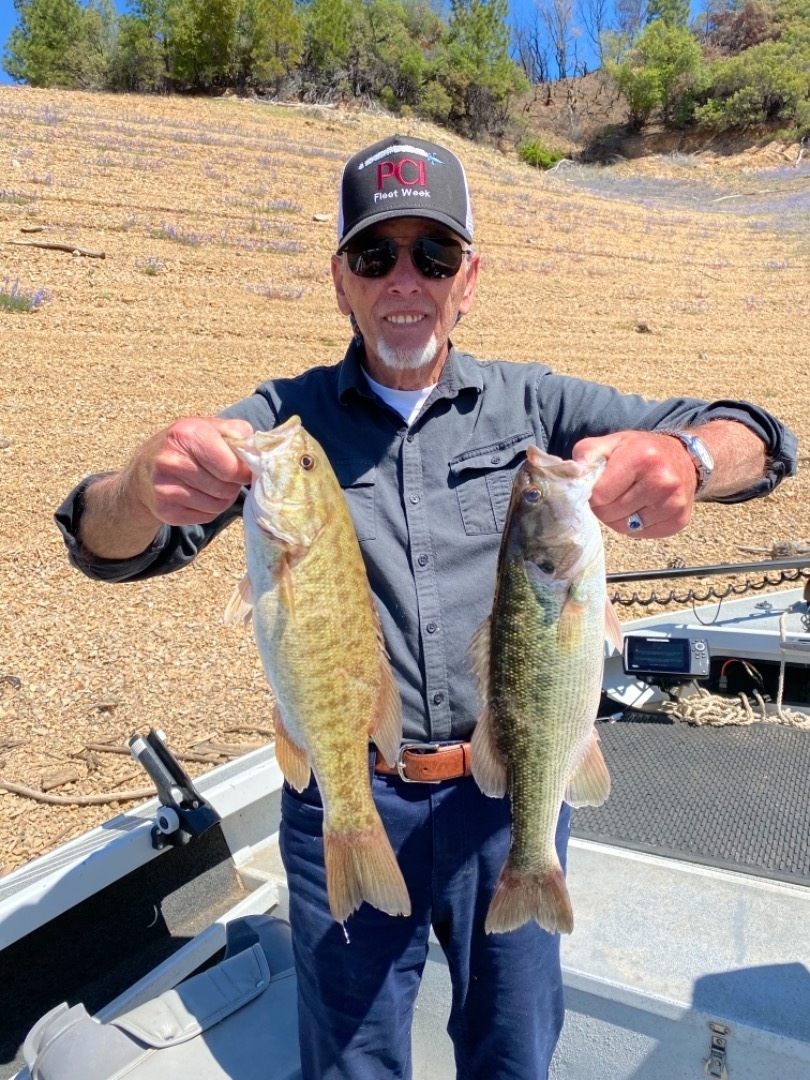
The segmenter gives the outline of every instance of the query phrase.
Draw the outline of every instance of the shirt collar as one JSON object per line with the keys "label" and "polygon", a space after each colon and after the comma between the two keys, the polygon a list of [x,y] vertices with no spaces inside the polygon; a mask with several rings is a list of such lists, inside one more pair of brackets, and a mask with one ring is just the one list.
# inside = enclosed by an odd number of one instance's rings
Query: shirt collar
{"label": "shirt collar", "polygon": [[352,340],[339,368],[338,381],[338,398],[341,403],[346,405],[351,394],[355,393],[365,398],[373,399],[374,395],[365,377],[362,367],[363,347],[356,340]]}
{"label": "shirt collar", "polygon": [[[456,350],[451,343],[449,354],[430,400],[455,397],[463,390],[471,390],[479,392],[483,389],[483,379],[481,370],[471,355]],[[338,399],[344,406],[353,392],[367,399],[373,399],[374,395],[367,381],[362,366],[363,346],[354,340],[350,344],[339,369],[338,386]]]}

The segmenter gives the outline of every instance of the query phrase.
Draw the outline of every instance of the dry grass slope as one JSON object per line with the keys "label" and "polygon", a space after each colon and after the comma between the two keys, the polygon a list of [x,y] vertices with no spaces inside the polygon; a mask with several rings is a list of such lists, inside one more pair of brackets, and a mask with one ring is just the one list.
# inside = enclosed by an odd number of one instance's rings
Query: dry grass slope
{"label": "dry grass slope", "polygon": [[[269,723],[268,692],[250,634],[222,627],[222,610],[244,567],[239,529],[234,529],[185,572],[161,581],[113,588],[91,583],[69,567],[51,513],[69,488],[88,472],[118,468],[138,441],[181,414],[212,414],[265,379],[341,357],[348,329],[335,308],[328,266],[335,228],[334,203],[341,161],[357,148],[395,129],[395,121],[335,111],[306,112],[245,102],[94,96],[2,87],[0,91],[0,275],[29,292],[45,287],[52,299],[30,314],[0,311],[0,777],[38,789],[68,764],[77,778],[57,791],[67,797],[143,786],[145,780],[127,757],[86,750],[90,743],[122,744],[132,732],[162,725],[175,749],[249,742]],[[465,157],[485,267],[475,311],[459,326],[456,343],[480,355],[544,360],[559,370],[605,381],[652,396],[748,397],[770,406],[804,438],[808,430],[807,318],[810,313],[807,236],[744,217],[746,193],[773,185],[702,159],[679,171],[667,160],[649,159],[583,185],[579,171],[538,174],[515,159],[440,135]],[[806,472],[765,502],[728,508],[699,507],[688,530],[663,544],[607,538],[611,570],[663,565],[677,555],[692,564],[735,559],[737,542],[768,546],[778,539],[810,540]],[[115,807],[65,808],[0,793],[0,863],[5,871],[109,816]],[[673,182],[681,194],[671,206],[629,197],[636,182]],[[50,240],[106,253],[104,260],[10,243],[24,238]],[[719,214],[711,199],[734,190],[736,213]],[[405,129],[429,134],[429,127],[408,122]],[[702,202],[683,195],[698,184]]]}

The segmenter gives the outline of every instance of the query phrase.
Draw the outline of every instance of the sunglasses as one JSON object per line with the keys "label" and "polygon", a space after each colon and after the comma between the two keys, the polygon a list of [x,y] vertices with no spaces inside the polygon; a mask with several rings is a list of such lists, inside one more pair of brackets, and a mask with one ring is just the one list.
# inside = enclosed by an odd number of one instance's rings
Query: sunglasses
{"label": "sunglasses", "polygon": [[461,267],[465,254],[469,253],[458,240],[448,237],[420,237],[409,244],[399,243],[391,238],[361,238],[346,245],[345,252],[350,271],[357,276],[367,278],[382,278],[392,271],[396,264],[400,248],[408,248],[413,266],[424,277],[430,279],[443,279],[454,277]]}

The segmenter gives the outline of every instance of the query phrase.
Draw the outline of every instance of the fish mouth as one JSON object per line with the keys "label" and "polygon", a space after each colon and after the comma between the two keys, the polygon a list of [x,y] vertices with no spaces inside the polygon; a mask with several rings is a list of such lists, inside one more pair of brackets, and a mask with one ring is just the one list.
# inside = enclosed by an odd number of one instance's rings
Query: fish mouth
{"label": "fish mouth", "polygon": [[301,419],[297,416],[292,416],[282,424],[268,431],[254,431],[250,436],[244,437],[223,436],[224,440],[234,453],[248,465],[254,477],[260,476],[263,471],[262,460],[268,457],[282,457],[302,430]]}
{"label": "fish mouth", "polygon": [[224,440],[229,447],[240,454],[250,466],[252,459],[261,454],[282,451],[295,439],[302,427],[300,418],[292,415],[287,421],[268,431],[254,431],[250,436],[244,437],[223,436]]}
{"label": "fish mouth", "polygon": [[[546,453],[534,445],[526,450],[526,459],[521,468],[519,481],[514,488],[512,508],[525,522],[517,534],[526,560],[540,567],[549,555],[555,571],[549,576],[560,581],[567,581],[576,576],[591,563],[601,543],[601,535],[587,506],[592,490],[604,470],[605,458],[590,463],[563,459]],[[523,501],[533,493],[528,503]]]}
{"label": "fish mouth", "polygon": [[594,462],[584,462],[562,459],[544,452],[535,446],[529,446],[526,452],[526,461],[532,469],[539,470],[556,479],[565,480],[578,480],[595,473],[595,479],[600,476],[606,464],[606,459],[601,458]]}

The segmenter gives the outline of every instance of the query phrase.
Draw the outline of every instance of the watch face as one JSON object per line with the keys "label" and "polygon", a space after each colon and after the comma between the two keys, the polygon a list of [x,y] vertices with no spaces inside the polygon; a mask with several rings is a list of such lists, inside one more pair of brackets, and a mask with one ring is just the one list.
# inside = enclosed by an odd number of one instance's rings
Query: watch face
{"label": "watch face", "polygon": [[714,464],[712,456],[703,442],[697,437],[691,435],[690,440],[693,452],[707,470],[711,470]]}
{"label": "watch face", "polygon": [[702,439],[697,437],[696,435],[692,435],[692,446],[696,454],[702,463],[704,469],[714,469],[714,459],[710,453],[708,453],[708,449]]}
{"label": "watch face", "polygon": [[697,475],[696,495],[701,494],[711,476],[714,466],[714,460],[709,450],[699,437],[688,432],[677,430],[666,430],[661,433],[675,437],[679,440],[691,456]]}

